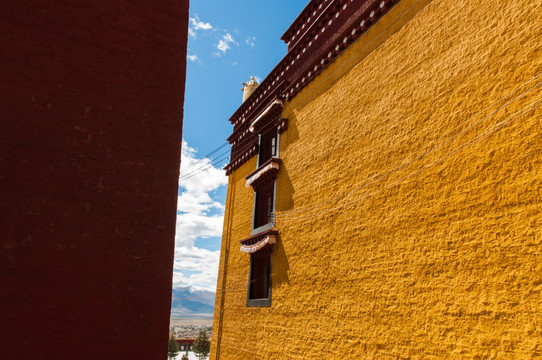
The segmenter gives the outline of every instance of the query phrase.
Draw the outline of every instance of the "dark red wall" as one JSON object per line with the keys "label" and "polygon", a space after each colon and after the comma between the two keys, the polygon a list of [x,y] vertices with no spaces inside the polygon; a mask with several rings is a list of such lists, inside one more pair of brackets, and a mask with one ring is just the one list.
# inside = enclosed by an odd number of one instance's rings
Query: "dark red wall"
{"label": "dark red wall", "polygon": [[1,0],[0,6],[0,359],[165,359],[167,350],[175,222],[185,77],[188,10],[188,0],[104,0],[48,1]]}

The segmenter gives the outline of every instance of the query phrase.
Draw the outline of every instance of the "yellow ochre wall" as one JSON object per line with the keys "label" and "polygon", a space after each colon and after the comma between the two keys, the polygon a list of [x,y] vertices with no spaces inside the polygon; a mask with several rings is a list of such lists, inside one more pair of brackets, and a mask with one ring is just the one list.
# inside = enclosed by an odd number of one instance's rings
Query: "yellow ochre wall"
{"label": "yellow ochre wall", "polygon": [[276,225],[281,234],[273,253],[272,304],[270,308],[245,307],[250,256],[239,251],[239,240],[250,236],[254,192],[245,186],[244,177],[256,168],[256,157],[230,175],[210,359],[275,359],[529,359],[542,357],[542,130],[542,38],[542,0],[401,0],[397,5],[290,102],[286,104],[282,115],[289,118],[289,129],[280,137],[280,156],[283,161],[277,180]]}

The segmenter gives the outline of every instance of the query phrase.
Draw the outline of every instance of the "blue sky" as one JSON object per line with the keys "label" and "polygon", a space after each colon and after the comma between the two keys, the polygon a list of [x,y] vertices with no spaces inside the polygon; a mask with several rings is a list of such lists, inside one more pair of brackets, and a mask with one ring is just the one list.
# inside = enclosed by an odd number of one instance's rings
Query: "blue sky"
{"label": "blue sky", "polygon": [[210,156],[205,156],[225,143],[233,129],[228,119],[240,105],[242,97],[241,86],[253,76],[263,80],[286,53],[287,46],[280,38],[293,21],[307,4],[308,0],[275,1],[238,1],[192,0],[190,6],[189,36],[187,54],[187,68],[183,131],[183,144],[179,193],[174,274],[174,287],[189,286],[215,292],[227,181],[223,168],[229,154],[229,144]]}

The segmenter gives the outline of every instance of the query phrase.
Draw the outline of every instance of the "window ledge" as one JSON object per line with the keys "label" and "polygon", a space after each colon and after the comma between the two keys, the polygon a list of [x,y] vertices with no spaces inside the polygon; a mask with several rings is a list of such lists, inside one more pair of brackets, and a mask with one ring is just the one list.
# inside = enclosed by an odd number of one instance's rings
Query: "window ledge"
{"label": "window ledge", "polygon": [[273,157],[267,161],[246,177],[246,187],[252,186],[255,191],[263,185],[267,183],[276,179],[280,166],[281,162],[280,158]]}
{"label": "window ledge", "polygon": [[[278,230],[272,227],[240,241],[241,245],[240,251],[251,254],[259,252],[272,251],[273,246],[276,242],[276,238],[278,234]],[[266,224],[272,226],[273,224],[269,223],[271,224]]]}
{"label": "window ledge", "polygon": [[251,236],[257,235],[265,231],[273,229],[276,226],[271,222],[256,228],[251,231]]}
{"label": "window ledge", "polygon": [[271,305],[271,297],[267,298],[261,299],[247,299],[246,306],[249,307],[270,307]]}

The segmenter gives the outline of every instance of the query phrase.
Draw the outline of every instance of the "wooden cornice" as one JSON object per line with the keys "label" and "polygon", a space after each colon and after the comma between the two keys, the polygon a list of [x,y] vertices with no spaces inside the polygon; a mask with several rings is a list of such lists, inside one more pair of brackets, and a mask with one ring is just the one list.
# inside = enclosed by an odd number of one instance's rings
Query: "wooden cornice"
{"label": "wooden cornice", "polygon": [[284,33],[281,38],[288,46],[288,52],[292,48],[301,40],[305,33],[313,24],[317,22],[318,17],[326,10],[328,5],[332,3],[332,1],[324,0],[314,0],[309,2],[307,5]]}
{"label": "wooden cornice", "polygon": [[[274,245],[276,241],[278,235],[278,231],[276,228],[272,228],[242,240],[240,240],[241,246],[241,252],[252,253],[272,251]],[[273,239],[265,243],[261,243],[267,239]],[[258,246],[260,242],[261,244],[263,246]]]}
{"label": "wooden cornice", "polygon": [[[394,5],[401,0],[312,0],[283,35],[282,39],[288,43],[288,53],[262,82],[254,92],[238,109],[229,119],[234,126],[234,130],[228,140],[232,146],[232,155],[230,163],[226,168],[227,172],[233,170],[234,154],[237,156],[257,140],[257,133],[248,131],[250,124],[276,99],[290,100],[306,86],[347,48],[364,33]],[[266,122],[280,121],[280,114],[266,118]],[[260,127],[265,127],[266,123],[261,123]]]}
{"label": "wooden cornice", "polygon": [[267,161],[247,176],[245,177],[246,181],[246,186],[251,186],[256,192],[264,185],[275,180],[278,172],[280,168],[281,160],[280,158],[273,157]]}

